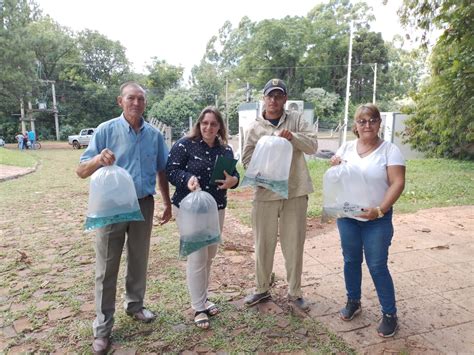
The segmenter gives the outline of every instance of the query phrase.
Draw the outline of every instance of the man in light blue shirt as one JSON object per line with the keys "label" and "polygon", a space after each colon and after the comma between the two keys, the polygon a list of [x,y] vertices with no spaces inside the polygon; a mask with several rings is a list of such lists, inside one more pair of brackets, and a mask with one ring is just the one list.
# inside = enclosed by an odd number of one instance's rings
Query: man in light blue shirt
{"label": "man in light blue shirt", "polygon": [[96,318],[93,324],[94,339],[92,349],[94,353],[105,354],[110,347],[110,337],[114,321],[116,287],[121,255],[125,244],[127,249],[127,268],[125,290],[125,312],[135,319],[144,322],[151,322],[157,317],[143,305],[146,286],[146,276],[154,211],[154,197],[157,177],[164,208],[160,223],[164,224],[171,219],[171,205],[168,182],[165,172],[168,153],[168,149],[160,132],[144,120],[142,116],[146,106],[146,91],[134,81],[122,84],[117,101],[123,112],[121,116],[102,123],[97,128],[86,151],[82,155],[76,172],[79,177],[86,178],[103,166],[116,164],[129,172],[133,179],[144,221],[135,221],[118,223],[98,229],[96,236],[96,267],[95,290]]}

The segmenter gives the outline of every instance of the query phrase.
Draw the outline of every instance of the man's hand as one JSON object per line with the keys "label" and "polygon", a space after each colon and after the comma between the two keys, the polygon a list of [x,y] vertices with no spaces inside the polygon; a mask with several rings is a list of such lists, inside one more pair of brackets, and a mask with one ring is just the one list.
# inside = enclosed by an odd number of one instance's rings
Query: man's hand
{"label": "man's hand", "polygon": [[107,148],[104,148],[99,155],[98,162],[103,166],[109,166],[114,164],[115,160],[115,156],[113,152]]}
{"label": "man's hand", "polygon": [[164,210],[162,215],[160,219],[159,225],[163,225],[165,224],[171,219],[172,215],[172,209],[171,204],[166,204],[168,205],[164,205]]}
{"label": "man's hand", "polygon": [[291,141],[293,137],[292,132],[287,129],[282,129],[284,130],[280,131],[279,136],[288,140],[289,141]]}

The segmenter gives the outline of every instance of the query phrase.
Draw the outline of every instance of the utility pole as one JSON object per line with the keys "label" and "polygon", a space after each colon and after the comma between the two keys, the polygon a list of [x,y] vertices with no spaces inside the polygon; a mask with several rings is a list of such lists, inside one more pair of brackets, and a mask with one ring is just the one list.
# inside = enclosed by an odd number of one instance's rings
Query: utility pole
{"label": "utility pole", "polygon": [[60,140],[59,129],[59,123],[57,105],[56,100],[55,85],[55,81],[51,81],[52,89],[53,107],[53,111],[55,120],[56,134],[56,138],[58,142]]}
{"label": "utility pole", "polygon": [[353,21],[351,21],[350,26],[350,39],[349,43],[348,66],[347,74],[346,93],[345,103],[344,122],[343,127],[342,144],[346,143],[347,136],[348,114],[349,105],[350,91],[351,69],[352,46],[353,36]]}
{"label": "utility pole", "polygon": [[30,98],[28,101],[28,112],[27,110],[28,121],[30,122],[31,130],[34,130],[34,125],[33,110],[31,100]]}
{"label": "utility pole", "polygon": [[[56,136],[57,141],[61,140],[60,139],[59,128],[59,119],[57,105],[55,89],[55,81],[53,80],[39,80],[44,83],[51,84],[52,91],[52,95],[53,107],[52,111],[54,115],[55,122]],[[46,110],[44,111],[51,112],[51,110],[50,110]]]}
{"label": "utility pole", "polygon": [[226,77],[225,94],[225,112],[226,122],[227,134],[230,135],[229,129],[229,125],[228,108],[228,80]]}
{"label": "utility pole", "polygon": [[373,88],[373,100],[372,102],[375,106],[376,102],[376,91],[377,73],[377,63],[374,63],[374,67],[373,69],[374,73]]}
{"label": "utility pole", "polygon": [[20,119],[22,128],[21,129],[23,134],[25,131],[25,112],[23,99],[21,99],[20,102],[20,114],[21,112]]}

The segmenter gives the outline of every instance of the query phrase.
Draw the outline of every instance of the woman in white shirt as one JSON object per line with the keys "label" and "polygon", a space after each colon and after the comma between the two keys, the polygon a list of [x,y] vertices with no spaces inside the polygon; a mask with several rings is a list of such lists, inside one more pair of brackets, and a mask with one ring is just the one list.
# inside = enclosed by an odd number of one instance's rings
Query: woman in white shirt
{"label": "woman in white shirt", "polygon": [[362,209],[359,219],[347,218],[338,218],[337,220],[344,260],[344,275],[347,294],[347,304],[340,312],[342,320],[349,321],[361,312],[361,293],[362,271],[361,265],[364,256],[377,292],[383,316],[377,331],[380,336],[389,337],[394,335],[398,327],[394,285],[388,267],[388,252],[393,234],[392,213],[392,207],[403,191],[405,182],[405,161],[398,147],[391,143],[382,140],[378,135],[381,124],[381,117],[378,108],[372,104],[366,104],[358,107],[354,119],[353,131],[358,139],[342,145],[331,159],[331,165],[336,165],[345,160],[359,166],[363,173],[368,189],[372,193],[369,197],[370,204]]}

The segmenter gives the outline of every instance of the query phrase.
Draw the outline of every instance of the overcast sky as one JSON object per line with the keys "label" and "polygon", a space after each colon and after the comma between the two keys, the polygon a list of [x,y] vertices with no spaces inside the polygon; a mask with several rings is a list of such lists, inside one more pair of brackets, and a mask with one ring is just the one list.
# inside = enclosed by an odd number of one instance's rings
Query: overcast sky
{"label": "overcast sky", "polygon": [[[127,56],[137,72],[145,72],[144,65],[151,62],[151,57],[155,56],[173,65],[184,66],[186,79],[193,65],[198,64],[204,54],[208,40],[217,33],[226,20],[230,20],[235,28],[242,17],[247,16],[253,21],[272,18],[282,18],[286,16],[304,16],[317,4],[322,0],[239,0],[235,1],[221,0],[56,0],[37,0],[44,13],[50,15],[55,21],[76,31],[87,29],[95,30],[113,40],[119,40],[123,46],[127,48]],[[382,5],[382,0],[367,0],[366,2],[373,7],[377,22],[371,26],[374,31],[381,32],[385,40],[391,40],[394,35],[401,32],[396,11],[402,0],[389,0],[387,6]]]}

